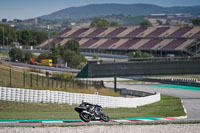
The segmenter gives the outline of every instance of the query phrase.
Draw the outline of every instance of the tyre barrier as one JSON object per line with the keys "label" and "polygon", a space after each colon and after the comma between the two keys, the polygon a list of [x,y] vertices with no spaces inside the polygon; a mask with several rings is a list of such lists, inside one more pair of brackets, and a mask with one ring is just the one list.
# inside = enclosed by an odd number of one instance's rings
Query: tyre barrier
{"label": "tyre barrier", "polygon": [[127,98],[121,97],[101,96],[102,95],[89,94],[73,93],[58,91],[40,90],[36,90],[24,89],[16,88],[0,87],[0,100],[10,101],[27,102],[46,103],[71,104],[69,105],[76,104],[81,104],[82,101],[89,102],[89,103],[101,105],[103,107],[114,108],[123,107],[132,108],[136,108],[137,106],[141,106],[149,104],[160,101],[161,98],[159,93],[154,94],[149,96],[143,97]]}

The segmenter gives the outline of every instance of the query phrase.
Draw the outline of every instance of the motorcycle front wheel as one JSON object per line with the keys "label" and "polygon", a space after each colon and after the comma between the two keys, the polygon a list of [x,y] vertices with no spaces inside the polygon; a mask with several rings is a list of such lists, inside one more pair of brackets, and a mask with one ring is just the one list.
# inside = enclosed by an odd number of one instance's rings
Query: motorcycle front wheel
{"label": "motorcycle front wheel", "polygon": [[91,120],[91,116],[89,114],[82,112],[79,114],[80,119],[85,122],[90,122]]}
{"label": "motorcycle front wheel", "polygon": [[105,122],[109,122],[109,118],[106,114],[102,113],[100,117],[102,121],[103,120]]}

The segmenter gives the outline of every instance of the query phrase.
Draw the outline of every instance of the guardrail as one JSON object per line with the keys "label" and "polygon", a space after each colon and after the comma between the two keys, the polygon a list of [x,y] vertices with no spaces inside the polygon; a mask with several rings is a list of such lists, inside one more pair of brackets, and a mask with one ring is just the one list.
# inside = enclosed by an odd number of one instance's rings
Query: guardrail
{"label": "guardrail", "polygon": [[193,86],[200,87],[200,83],[197,82],[197,79],[193,78],[162,78],[164,79],[160,78],[162,79],[150,78],[144,78],[140,80],[144,81],[153,82],[157,82],[167,84],[174,84],[178,85]]}
{"label": "guardrail", "polygon": [[0,87],[0,100],[12,101],[25,102],[47,103],[70,104],[70,105],[75,104],[79,104],[83,101],[95,104],[101,105],[102,107],[115,108],[121,107],[136,108],[137,106],[141,106],[149,104],[160,101],[161,98],[159,93],[150,96],[142,97],[130,98],[118,97],[104,96],[91,94],[71,93],[59,91],[38,90],[32,90],[26,89],[14,88]]}
{"label": "guardrail", "polygon": [[200,56],[193,57],[189,56],[187,57],[160,57],[146,58],[129,58],[128,60],[129,62],[140,61],[199,61],[200,60]]}

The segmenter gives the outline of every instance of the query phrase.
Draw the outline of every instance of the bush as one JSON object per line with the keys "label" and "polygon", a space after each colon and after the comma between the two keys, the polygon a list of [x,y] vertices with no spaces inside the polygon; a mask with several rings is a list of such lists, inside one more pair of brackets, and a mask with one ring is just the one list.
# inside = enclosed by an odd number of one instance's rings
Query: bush
{"label": "bush", "polygon": [[53,79],[58,80],[72,81],[76,78],[75,77],[73,74],[53,74],[52,77]]}
{"label": "bush", "polygon": [[18,60],[18,61],[22,61],[23,59],[23,53],[21,49],[14,47],[9,51],[9,56],[11,59],[11,61],[15,61],[14,62]]}
{"label": "bush", "polygon": [[151,58],[154,56],[152,54],[140,51],[134,51],[136,52],[131,52],[128,54],[129,58]]}

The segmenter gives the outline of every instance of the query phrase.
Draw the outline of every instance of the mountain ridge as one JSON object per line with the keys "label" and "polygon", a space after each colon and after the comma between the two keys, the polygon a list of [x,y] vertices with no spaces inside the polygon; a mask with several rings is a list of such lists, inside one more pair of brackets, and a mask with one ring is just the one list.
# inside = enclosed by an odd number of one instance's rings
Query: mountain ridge
{"label": "mountain ridge", "polygon": [[152,14],[158,14],[162,13],[167,14],[188,13],[195,15],[200,14],[200,6],[184,6],[164,7],[151,4],[144,4],[140,3],[136,4],[117,4],[111,3],[107,4],[91,4],[83,6],[77,7],[71,7],[60,10],[52,13],[48,15],[45,15],[38,18],[54,20],[55,19],[66,19],[64,18],[79,19],[86,18],[97,17],[115,14],[115,15],[120,14],[124,15],[137,16],[144,16]]}

